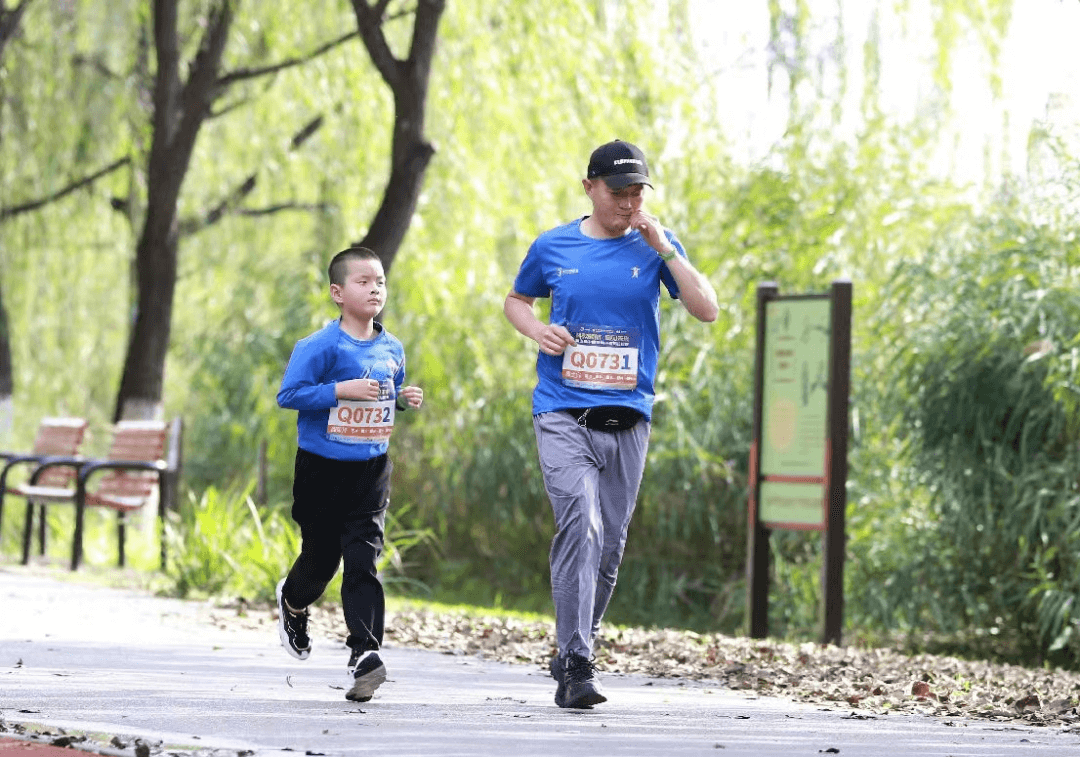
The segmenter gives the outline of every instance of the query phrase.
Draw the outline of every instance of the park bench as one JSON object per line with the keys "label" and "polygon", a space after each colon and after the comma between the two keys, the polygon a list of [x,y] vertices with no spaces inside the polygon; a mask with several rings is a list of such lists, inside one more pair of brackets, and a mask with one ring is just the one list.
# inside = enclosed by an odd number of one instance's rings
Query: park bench
{"label": "park bench", "polygon": [[[86,435],[87,421],[81,418],[59,417],[46,417],[40,421],[32,449],[29,453],[0,452],[0,459],[3,463],[0,473],[0,529],[3,523],[3,507],[5,494],[23,496],[25,482],[8,485],[9,475],[21,467],[38,466],[47,458],[75,458]],[[75,471],[71,466],[50,468],[39,483],[43,486],[62,488],[70,486],[74,480]]]}
{"label": "park bench", "polygon": [[[118,566],[125,566],[126,514],[141,509],[157,499],[161,550],[161,568],[165,568],[167,556],[164,523],[167,510],[174,508],[181,461],[182,421],[178,417],[170,424],[160,421],[120,421],[114,426],[111,446],[105,458],[49,458],[36,468],[28,485],[20,493],[27,499],[27,512],[23,537],[23,564],[29,564],[32,538],[33,505],[71,504],[76,508],[70,568],[76,571],[82,561],[85,514],[87,508],[101,507],[117,512]],[[57,488],[40,483],[51,470],[64,468],[74,472],[74,486]],[[40,539],[40,553],[45,554],[45,542]]]}

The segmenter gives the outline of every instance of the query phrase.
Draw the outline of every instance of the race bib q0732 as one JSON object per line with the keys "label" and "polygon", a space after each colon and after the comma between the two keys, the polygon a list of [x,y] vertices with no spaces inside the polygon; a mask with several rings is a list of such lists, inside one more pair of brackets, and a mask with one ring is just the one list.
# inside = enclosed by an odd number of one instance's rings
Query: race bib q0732
{"label": "race bib q0732", "polygon": [[349,400],[339,400],[337,407],[330,409],[327,432],[335,440],[347,443],[378,443],[388,441],[392,435],[395,416],[395,400],[389,399],[371,401]]}

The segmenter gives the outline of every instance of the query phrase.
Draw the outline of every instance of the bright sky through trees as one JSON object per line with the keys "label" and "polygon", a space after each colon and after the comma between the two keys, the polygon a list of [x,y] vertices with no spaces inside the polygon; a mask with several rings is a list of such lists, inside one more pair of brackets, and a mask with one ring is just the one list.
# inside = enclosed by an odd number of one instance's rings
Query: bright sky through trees
{"label": "bright sky through trees", "polygon": [[[1008,34],[1002,45],[997,66],[1001,96],[995,97],[990,80],[994,69],[986,49],[965,19],[952,55],[951,76],[952,133],[942,142],[949,147],[941,166],[956,179],[974,181],[999,176],[1003,167],[1018,174],[1024,171],[1028,133],[1034,121],[1048,119],[1060,126],[1080,124],[1080,61],[1075,52],[1075,38],[1080,32],[1080,3],[1063,0],[1014,0]],[[854,135],[860,126],[860,107],[864,86],[864,48],[876,14],[882,62],[878,92],[883,110],[899,120],[909,120],[931,107],[937,92],[934,80],[936,54],[933,21],[937,13],[931,0],[910,0],[907,11],[897,13],[897,3],[878,0],[807,0],[811,12],[808,69],[821,97],[832,98],[840,91],[841,81],[837,57],[842,58],[846,84],[841,131]],[[775,68],[771,92],[768,79],[769,7],[765,2],[745,3],[732,0],[692,0],[694,29],[722,103],[718,118],[746,160],[757,160],[782,136],[789,106],[786,75]],[[836,43],[842,33],[842,50]],[[795,3],[780,4],[786,10]]]}

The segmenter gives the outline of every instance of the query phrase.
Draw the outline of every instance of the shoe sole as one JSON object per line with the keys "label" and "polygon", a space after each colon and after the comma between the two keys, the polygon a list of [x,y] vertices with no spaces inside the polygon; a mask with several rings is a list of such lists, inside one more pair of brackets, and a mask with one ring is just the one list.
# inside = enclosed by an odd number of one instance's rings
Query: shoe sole
{"label": "shoe sole", "polygon": [[278,626],[279,638],[282,645],[290,655],[299,660],[306,660],[310,655],[310,647],[305,650],[298,650],[292,645],[285,627],[283,616],[284,610],[282,596],[282,588],[286,579],[282,579],[277,586],[275,591],[279,613]]}
{"label": "shoe sole", "polygon": [[580,693],[576,698],[567,700],[558,706],[570,709],[590,709],[594,705],[602,703],[607,701],[606,696],[596,689],[593,689]]}
{"label": "shoe sole", "polygon": [[371,699],[375,691],[387,678],[387,673],[385,665],[380,666],[367,673],[354,681],[352,688],[346,693],[345,698],[350,701],[365,702]]}

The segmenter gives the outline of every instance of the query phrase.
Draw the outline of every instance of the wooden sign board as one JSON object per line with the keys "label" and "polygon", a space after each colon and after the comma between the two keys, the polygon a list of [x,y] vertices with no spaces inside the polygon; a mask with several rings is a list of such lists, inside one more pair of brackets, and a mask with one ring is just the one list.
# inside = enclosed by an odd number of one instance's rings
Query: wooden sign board
{"label": "wooden sign board", "polygon": [[828,294],[781,296],[775,284],[759,285],[755,366],[753,437],[751,446],[748,545],[748,615],[750,636],[761,639],[768,635],[769,533],[776,529],[821,531],[823,535],[824,642],[840,643],[842,620],[847,461],[848,399],[850,384],[851,282],[836,281]]}

